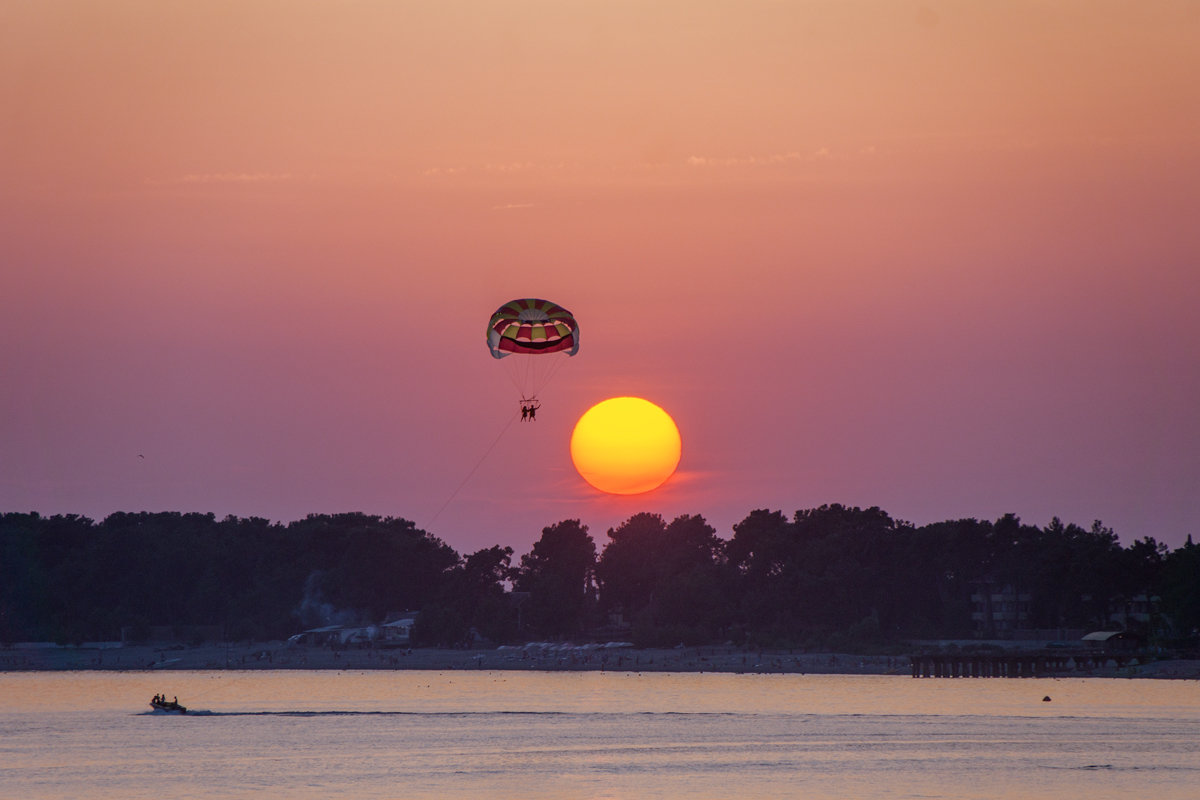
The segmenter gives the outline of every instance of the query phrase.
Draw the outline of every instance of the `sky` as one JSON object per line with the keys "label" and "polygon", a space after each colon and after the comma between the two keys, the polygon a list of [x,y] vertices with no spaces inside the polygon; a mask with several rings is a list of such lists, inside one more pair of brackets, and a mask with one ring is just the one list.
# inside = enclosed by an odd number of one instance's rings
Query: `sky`
{"label": "sky", "polygon": [[[1104,522],[1127,544],[1149,535],[1173,548],[1200,531],[1200,3],[1183,0],[793,0],[323,0],[7,0],[0,20],[0,510],[103,517],[115,511],[199,511],[291,521],[312,513],[362,512],[409,519],[463,553],[500,543],[526,553],[546,525],[579,518],[597,539],[636,512],[703,515],[723,538],[754,508],[792,512],[829,503],[878,508],[913,524],[1014,513],[1028,524]],[[675,417],[684,443],[679,472],[657,492],[620,498],[595,492],[573,470],[567,446],[574,423],[594,402],[626,394],[650,399]],[[489,314],[511,298],[552,299],[577,315],[581,345],[544,390],[536,423],[514,422],[520,393],[484,344]]]}

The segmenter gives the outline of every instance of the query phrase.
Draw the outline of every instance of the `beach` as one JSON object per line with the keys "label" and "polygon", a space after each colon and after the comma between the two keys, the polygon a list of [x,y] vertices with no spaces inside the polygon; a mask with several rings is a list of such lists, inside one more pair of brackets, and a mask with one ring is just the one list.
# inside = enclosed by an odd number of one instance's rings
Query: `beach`
{"label": "beach", "polygon": [[[750,650],[726,646],[645,648],[540,643],[520,646],[467,649],[414,648],[340,648],[292,646],[278,641],[195,645],[84,645],[78,646],[22,645],[0,648],[0,671],[125,670],[271,670],[288,669],[333,670],[534,670],[831,674],[912,674],[907,655],[864,655],[804,652],[799,650]],[[1072,676],[1200,679],[1200,660],[1153,660],[1122,667],[1067,673]]]}
{"label": "beach", "polygon": [[908,658],[901,656],[858,656],[842,654],[747,650],[725,647],[691,647],[655,649],[613,648],[549,644],[514,647],[462,649],[418,648],[340,648],[291,646],[278,642],[152,646],[19,647],[0,649],[0,670],[88,670],[335,669],[358,670],[385,669],[448,670],[482,669],[679,671],[824,673],[837,674],[883,674],[907,672]]}

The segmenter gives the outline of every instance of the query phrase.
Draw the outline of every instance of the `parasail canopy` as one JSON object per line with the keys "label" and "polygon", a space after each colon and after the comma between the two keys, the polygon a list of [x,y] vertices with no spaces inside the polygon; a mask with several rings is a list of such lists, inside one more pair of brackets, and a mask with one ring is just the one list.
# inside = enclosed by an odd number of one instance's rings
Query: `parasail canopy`
{"label": "parasail canopy", "polygon": [[[495,311],[488,324],[487,341],[490,354],[497,359],[504,359],[505,370],[520,392],[523,404],[533,399],[551,378],[567,357],[574,356],[579,348],[579,327],[572,313],[550,301],[534,298],[511,300]],[[519,357],[509,359],[513,354]]]}
{"label": "parasail canopy", "polygon": [[502,306],[493,314],[489,323],[487,335],[488,346],[492,356],[498,359],[514,354],[536,355],[560,352],[564,352],[569,356],[575,355],[579,348],[578,327],[576,320],[570,312],[553,302],[534,298],[512,300]]}

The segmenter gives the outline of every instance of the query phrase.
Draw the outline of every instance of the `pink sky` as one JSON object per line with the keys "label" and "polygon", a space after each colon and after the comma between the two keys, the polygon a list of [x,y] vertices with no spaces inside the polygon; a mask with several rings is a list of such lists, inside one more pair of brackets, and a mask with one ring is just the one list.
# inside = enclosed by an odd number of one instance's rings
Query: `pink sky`
{"label": "pink sky", "polygon": [[[1175,547],[1200,529],[1200,8],[1187,0],[1029,2],[494,0],[403,2],[11,0],[0,16],[0,510],[104,516],[116,510],[200,511],[284,520],[350,510],[409,518],[463,552],[500,543],[525,553],[546,524],[579,517],[597,537],[635,512],[704,514],[722,534],[756,507],[792,511],[831,502],[878,507],[914,523],[1015,513],[1028,523],[1104,521],[1127,542],[1150,535]],[[572,469],[567,444],[574,421],[596,401],[627,393],[648,398],[675,416],[684,442],[680,471],[661,491],[628,499],[596,494]],[[583,346],[544,393],[537,424],[511,426],[479,464],[516,409],[515,389],[485,348],[484,329],[494,307],[522,295],[550,298],[577,314]]]}

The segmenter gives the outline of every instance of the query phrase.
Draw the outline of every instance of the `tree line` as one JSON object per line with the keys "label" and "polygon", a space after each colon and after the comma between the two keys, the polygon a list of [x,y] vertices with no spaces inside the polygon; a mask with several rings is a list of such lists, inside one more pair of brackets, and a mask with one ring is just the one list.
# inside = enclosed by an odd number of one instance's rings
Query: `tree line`
{"label": "tree line", "polygon": [[311,516],[289,523],[197,513],[116,513],[99,522],[78,515],[0,514],[0,643],[43,641],[73,643],[145,636],[152,626],[220,626],[229,640],[279,640],[302,630],[336,622],[382,622],[390,613],[416,610],[414,644],[456,646],[481,636],[497,644],[535,639],[622,638],[641,646],[723,643],[755,647],[817,647],[851,651],[878,648],[916,638],[969,638],[977,632],[978,593],[1004,590],[1021,599],[1024,628],[1113,629],[1112,613],[1139,601],[1148,604],[1150,618],[1123,621],[1154,644],[1194,644],[1200,621],[1200,547],[1188,541],[1174,552],[1148,536],[1123,548],[1114,532],[1097,521],[1089,529],[1055,519],[1042,528],[1025,524],[1012,514],[993,521],[962,519],[917,526],[894,519],[883,511],[832,504],[788,514],[755,509],[724,540],[702,516],[638,513],[608,531],[600,547],[580,519],[563,520],[545,528],[530,552],[514,562],[512,548],[497,545],[464,555],[406,519],[353,513]]}

